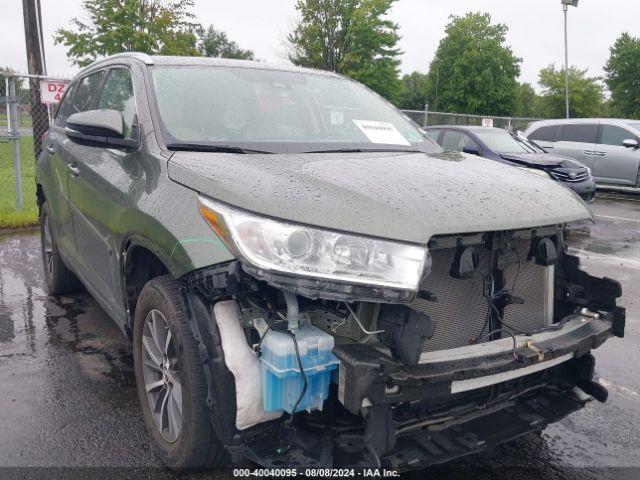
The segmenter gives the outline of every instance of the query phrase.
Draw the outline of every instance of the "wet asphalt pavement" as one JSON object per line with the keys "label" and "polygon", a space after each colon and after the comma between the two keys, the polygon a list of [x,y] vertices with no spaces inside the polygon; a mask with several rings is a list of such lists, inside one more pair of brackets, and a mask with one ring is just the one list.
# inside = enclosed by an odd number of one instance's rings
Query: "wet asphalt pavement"
{"label": "wet asphalt pavement", "polygon": [[[147,467],[140,473],[151,478],[169,477],[151,448],[144,429],[136,396],[130,344],[89,294],[52,298],[44,292],[38,232],[0,234],[0,467]],[[541,436],[528,435],[487,454],[476,455],[455,464],[470,468],[480,467],[491,476],[507,478],[522,477],[573,478],[640,478],[640,258],[640,196],[620,198],[612,194],[602,194],[593,206],[598,224],[585,227],[571,235],[571,247],[581,252],[589,273],[620,279],[624,292],[621,304],[627,307],[626,339],[611,339],[596,352],[598,374],[610,393],[607,404],[590,403],[587,408],[548,428]],[[639,467],[635,470],[608,470],[609,467]],[[0,478],[11,471],[0,468]],[[411,477],[423,478],[425,472]]]}

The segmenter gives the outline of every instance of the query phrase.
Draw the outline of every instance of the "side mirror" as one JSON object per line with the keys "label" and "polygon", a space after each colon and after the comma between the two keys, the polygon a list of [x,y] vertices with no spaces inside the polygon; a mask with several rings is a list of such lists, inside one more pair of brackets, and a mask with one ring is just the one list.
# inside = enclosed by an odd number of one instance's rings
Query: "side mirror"
{"label": "side mirror", "polygon": [[481,156],[481,151],[476,147],[464,147],[462,152],[473,155]]}
{"label": "side mirror", "polygon": [[633,139],[625,139],[624,141],[623,139],[622,145],[627,148],[631,148],[636,149],[640,147],[640,146],[637,140]]}
{"label": "side mirror", "polygon": [[68,137],[74,140],[93,146],[99,146],[115,148],[124,147],[128,147],[132,148],[138,145],[137,139],[124,138],[124,120],[121,112],[114,110],[103,109],[101,110],[91,110],[70,115],[67,119],[65,132]]}

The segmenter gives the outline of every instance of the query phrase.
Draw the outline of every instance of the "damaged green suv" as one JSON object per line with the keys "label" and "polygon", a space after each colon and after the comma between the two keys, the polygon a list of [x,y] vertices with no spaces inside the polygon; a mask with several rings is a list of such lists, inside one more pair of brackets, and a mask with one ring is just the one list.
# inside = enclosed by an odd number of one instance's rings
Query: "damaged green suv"
{"label": "damaged green suv", "polygon": [[618,281],[587,275],[564,245],[567,224],[591,218],[587,207],[574,193],[540,176],[465,154],[444,152],[394,107],[358,83],[330,73],[249,62],[122,54],[91,64],[69,85],[36,166],[45,280],[51,294],[70,293],[84,285],[133,343],[136,382],[144,421],[163,462],[175,470],[250,461],[269,467],[381,466],[402,470],[441,463],[544,428],[595,399],[605,402],[608,392],[594,380],[593,348],[624,332],[625,311],[615,303],[622,291]]}

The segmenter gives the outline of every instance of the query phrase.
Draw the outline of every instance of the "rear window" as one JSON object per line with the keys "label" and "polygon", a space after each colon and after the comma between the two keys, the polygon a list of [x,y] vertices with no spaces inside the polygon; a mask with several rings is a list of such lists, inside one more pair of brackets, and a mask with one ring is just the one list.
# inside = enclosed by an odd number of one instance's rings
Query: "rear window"
{"label": "rear window", "polygon": [[547,126],[541,127],[533,131],[528,137],[533,140],[555,142],[559,137],[558,133],[560,128],[560,126],[553,125],[555,126]]}
{"label": "rear window", "polygon": [[598,127],[598,124],[568,124],[563,127],[561,139],[568,142],[589,143],[596,143],[596,139]]}

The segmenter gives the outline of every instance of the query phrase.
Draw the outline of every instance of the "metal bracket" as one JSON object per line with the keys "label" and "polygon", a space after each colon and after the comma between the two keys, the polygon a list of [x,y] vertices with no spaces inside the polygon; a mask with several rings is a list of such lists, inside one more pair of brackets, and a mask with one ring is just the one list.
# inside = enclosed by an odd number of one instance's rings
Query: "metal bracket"
{"label": "metal bracket", "polygon": [[526,347],[531,350],[538,355],[538,361],[540,362],[544,361],[544,352],[536,346],[535,346],[531,340],[527,340],[526,343]]}

